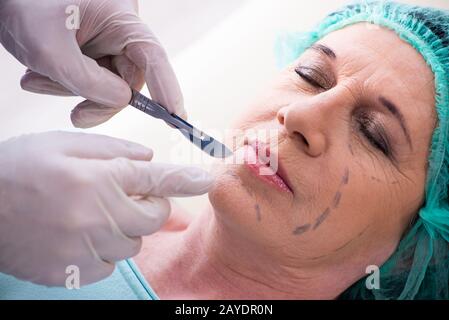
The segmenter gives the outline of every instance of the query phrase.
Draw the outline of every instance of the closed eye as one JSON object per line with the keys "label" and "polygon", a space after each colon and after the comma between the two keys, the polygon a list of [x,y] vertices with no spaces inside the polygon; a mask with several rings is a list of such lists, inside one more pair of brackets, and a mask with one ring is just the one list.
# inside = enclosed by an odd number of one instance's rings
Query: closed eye
{"label": "closed eye", "polygon": [[314,87],[322,89],[326,89],[313,77],[313,69],[306,67],[297,67],[296,69],[295,67],[295,72],[304,80]]}
{"label": "closed eye", "polygon": [[296,66],[295,71],[301,78],[314,87],[318,89],[324,90],[328,90],[332,88],[335,84],[324,74],[319,69],[319,68],[303,66]]}
{"label": "closed eye", "polygon": [[368,113],[364,113],[360,115],[357,121],[358,123],[359,130],[369,142],[373,146],[377,149],[381,151],[384,155],[391,159],[392,155],[392,151],[389,140],[385,131],[383,127],[377,123],[378,122],[371,117]]}

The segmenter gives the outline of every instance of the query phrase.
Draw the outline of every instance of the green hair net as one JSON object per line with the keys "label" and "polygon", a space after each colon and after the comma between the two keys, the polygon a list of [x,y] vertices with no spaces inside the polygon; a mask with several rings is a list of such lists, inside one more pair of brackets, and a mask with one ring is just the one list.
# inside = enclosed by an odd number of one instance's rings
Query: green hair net
{"label": "green hair net", "polygon": [[368,289],[364,278],[355,283],[339,297],[343,299],[449,299],[449,201],[448,197],[449,177],[449,117],[449,11],[408,5],[387,1],[366,1],[349,5],[341,10],[330,15],[310,33],[289,34],[279,38],[276,45],[278,61],[282,66],[292,62],[308,48],[329,33],[355,23],[367,22],[394,30],[398,36],[413,46],[424,58],[434,73],[436,90],[436,108],[438,116],[438,124],[433,134],[429,156],[425,193],[425,202],[417,217],[404,236],[393,254],[380,268],[380,289]]}

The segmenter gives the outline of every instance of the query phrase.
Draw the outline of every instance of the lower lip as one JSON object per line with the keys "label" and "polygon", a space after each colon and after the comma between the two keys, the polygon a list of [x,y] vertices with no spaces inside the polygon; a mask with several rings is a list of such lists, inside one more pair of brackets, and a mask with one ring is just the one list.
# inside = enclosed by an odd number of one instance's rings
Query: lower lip
{"label": "lower lip", "polygon": [[[291,189],[287,186],[283,179],[274,172],[270,167],[265,164],[261,162],[257,156],[256,152],[251,146],[247,145],[244,147],[245,157],[244,155],[245,166],[257,177],[262,181],[279,190],[283,192],[292,193]],[[265,174],[261,174],[262,171]]]}

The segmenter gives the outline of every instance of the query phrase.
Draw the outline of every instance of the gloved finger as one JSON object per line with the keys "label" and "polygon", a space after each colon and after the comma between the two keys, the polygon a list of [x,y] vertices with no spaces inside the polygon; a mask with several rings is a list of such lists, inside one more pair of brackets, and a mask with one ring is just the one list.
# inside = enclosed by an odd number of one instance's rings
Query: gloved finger
{"label": "gloved finger", "polygon": [[[115,267],[115,263],[110,262],[105,260],[97,261],[99,260],[94,260],[91,264],[87,265],[82,265],[79,267],[80,273],[80,286],[83,286],[97,282],[106,278],[110,276],[114,271]],[[67,278],[67,273],[66,276]]]}
{"label": "gloved finger", "polygon": [[103,104],[99,104],[89,100],[85,100],[78,104],[71,112],[70,118],[73,125],[77,128],[82,128],[84,129],[93,127],[103,123],[110,119],[124,108],[112,108]]}
{"label": "gloved finger", "polygon": [[84,237],[84,241],[86,246],[89,251],[91,258],[86,260],[78,266],[80,274],[80,284],[85,285],[93,283],[108,277],[112,274],[115,268],[115,263],[101,258],[98,251],[95,247],[94,239],[91,235],[85,234]]}
{"label": "gloved finger", "polygon": [[139,236],[135,237],[130,237],[124,234],[115,221],[111,221],[111,229],[97,229],[91,233],[92,244],[96,252],[101,260],[113,263],[119,261],[135,256],[140,252],[142,245],[142,240]]}
{"label": "gloved finger", "polygon": [[155,38],[151,41],[129,43],[124,51],[126,55],[136,66],[144,71],[145,76],[145,80],[153,100],[159,103],[170,111],[185,119],[187,118],[187,114],[184,108],[183,98],[178,81],[165,51]]}
{"label": "gloved finger", "polygon": [[[81,42],[83,51],[87,56],[94,57],[109,55],[116,56],[124,53],[136,66],[144,72],[147,85],[151,94],[152,99],[164,106],[171,112],[176,114],[186,120],[186,113],[183,104],[183,99],[179,84],[165,51],[160,43],[148,27],[137,15],[137,5],[130,7],[130,2],[120,2],[124,6],[120,12],[113,15],[100,34],[86,43]],[[120,28],[116,27],[120,24]]]}
{"label": "gloved finger", "polygon": [[21,88],[27,91],[35,93],[59,96],[74,96],[74,94],[58,83],[45,76],[31,70],[27,69],[26,73],[22,77],[20,82]]}
{"label": "gloved finger", "polygon": [[[74,126],[80,128],[89,128],[105,122],[111,118],[122,109],[120,108],[111,108],[107,106],[86,100],[74,107],[71,113],[71,120]],[[140,91],[144,84],[144,77],[143,72],[139,69],[125,56],[121,55],[112,58],[112,60],[110,68],[120,75],[129,85],[133,89]]]}
{"label": "gloved finger", "polygon": [[154,233],[161,229],[168,219],[171,211],[171,206],[170,201],[164,198],[148,196],[148,197],[136,200],[135,201],[141,208],[145,214],[146,218],[146,223],[142,224],[142,226],[136,225],[133,226],[133,231],[143,235],[149,235]]}
{"label": "gloved finger", "polygon": [[67,132],[60,134],[64,134],[64,138],[65,154],[72,157],[84,159],[92,159],[107,160],[121,157],[136,160],[147,161],[151,160],[153,156],[153,152],[151,149],[134,142],[98,134],[72,133]]}
{"label": "gloved finger", "polygon": [[[182,94],[176,77],[165,51],[160,43],[148,27],[137,15],[137,11],[138,7],[136,2],[120,1],[121,10],[111,15],[101,32],[87,42],[81,41],[80,44],[85,54],[92,57],[108,55],[119,55],[124,53],[136,66],[144,72],[146,82],[152,97],[155,101],[167,108],[170,112],[175,113],[182,118],[186,118],[186,113],[184,109]],[[108,7],[104,5],[102,9],[105,13]]]}
{"label": "gloved finger", "polygon": [[[144,198],[136,199],[127,196],[114,181],[111,181],[111,185],[116,187],[117,189],[113,191],[109,191],[114,195],[114,201],[104,201],[106,210],[109,214],[111,221],[114,221],[120,231],[128,237],[136,237],[149,235],[159,230],[164,225],[168,218],[171,210],[170,202],[164,198],[149,196]],[[133,253],[130,247],[127,252]]]}
{"label": "gloved finger", "polygon": [[130,87],[138,91],[141,90],[145,83],[145,75],[142,69],[138,68],[127,56],[123,55],[120,55],[112,57],[112,66],[117,73],[119,75],[128,83]]}
{"label": "gloved finger", "polygon": [[[30,92],[41,94],[45,94],[59,96],[76,96],[72,92],[57,82],[37,72],[27,69],[24,75],[22,76],[20,84],[23,89]],[[112,58],[108,56],[102,57],[96,60],[99,66],[103,67],[117,74],[112,64]],[[139,90],[142,88],[140,86]]]}
{"label": "gloved finger", "polygon": [[131,91],[128,84],[123,79],[106,68],[101,66],[93,59],[82,54],[78,46],[74,46],[70,51],[72,54],[65,63],[63,68],[54,68],[50,71],[52,79],[58,82],[69,90],[77,95],[81,96],[88,100],[107,106],[113,109],[120,110],[127,105],[131,97]]}
{"label": "gloved finger", "polygon": [[213,184],[213,177],[206,171],[196,167],[190,167],[160,163],[156,163],[141,161],[133,161],[122,158],[118,158],[109,161],[108,169],[114,180],[126,194],[131,195],[166,197],[174,196],[175,197],[192,196],[206,193]]}

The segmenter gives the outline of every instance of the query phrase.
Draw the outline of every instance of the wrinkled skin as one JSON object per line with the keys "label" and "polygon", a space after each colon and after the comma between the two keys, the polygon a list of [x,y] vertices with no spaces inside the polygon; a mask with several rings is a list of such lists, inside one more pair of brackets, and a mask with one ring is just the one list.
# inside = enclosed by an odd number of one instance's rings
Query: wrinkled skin
{"label": "wrinkled skin", "polygon": [[[279,159],[293,192],[282,192],[262,182],[243,165],[219,165],[216,171],[218,179],[209,195],[211,207],[190,224],[186,231],[166,232],[147,239],[143,252],[137,260],[147,278],[162,298],[335,298],[353,283],[365,275],[367,266],[383,264],[393,252],[423,203],[428,154],[432,134],[436,124],[434,80],[433,73],[419,53],[390,30],[361,23],[332,33],[317,42],[333,50],[335,57],[318,49],[309,49],[296,61],[283,71],[233,125],[238,129],[277,129],[279,133],[278,149]],[[391,103],[396,106],[403,119],[403,125],[393,116]],[[217,274],[222,275],[226,282],[217,281]],[[179,262],[189,256],[189,264]]]}

